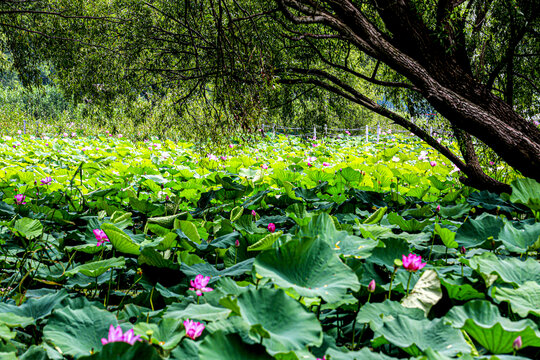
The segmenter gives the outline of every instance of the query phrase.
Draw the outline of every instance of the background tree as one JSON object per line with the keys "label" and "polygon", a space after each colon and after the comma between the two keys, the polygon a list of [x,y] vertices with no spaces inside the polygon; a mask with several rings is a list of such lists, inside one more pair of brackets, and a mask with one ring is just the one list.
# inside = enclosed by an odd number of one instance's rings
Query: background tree
{"label": "background tree", "polygon": [[[217,118],[222,128],[237,127],[249,129],[287,84],[307,90],[314,86],[368,109],[411,131],[447,157],[463,171],[465,183],[480,188],[507,192],[509,187],[485,175],[478,158],[477,144],[484,143],[523,175],[540,180],[540,130],[524,117],[538,112],[539,24],[539,2],[523,0],[468,1],[376,0],[280,0],[264,2],[246,0],[164,1],[118,1],[82,3],[67,6],[62,14],[27,26],[47,35],[32,42],[32,48],[54,62],[64,88],[75,97],[90,96],[107,102],[117,96],[139,96],[142,91],[154,94],[174,94],[179,112],[189,112],[193,99],[206,104],[208,110],[201,118]],[[378,104],[373,96],[377,91],[384,92],[398,107],[417,102],[430,106],[443,116],[459,141],[461,157],[454,153],[405,116]]]}

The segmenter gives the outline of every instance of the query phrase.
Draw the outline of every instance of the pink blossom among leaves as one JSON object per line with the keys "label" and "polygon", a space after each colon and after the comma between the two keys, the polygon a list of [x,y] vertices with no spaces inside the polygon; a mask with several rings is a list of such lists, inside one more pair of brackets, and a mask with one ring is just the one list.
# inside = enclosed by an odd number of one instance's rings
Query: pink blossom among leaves
{"label": "pink blossom among leaves", "polygon": [[422,263],[422,260],[420,255],[418,255],[410,253],[408,256],[402,255],[402,260],[403,266],[406,270],[411,272],[415,272],[423,268],[427,263]]}
{"label": "pink blossom among leaves", "polygon": [[268,231],[272,233],[274,233],[276,229],[276,227],[274,223],[269,223],[268,226]]}
{"label": "pink blossom among leaves", "polygon": [[106,234],[103,230],[99,229],[94,229],[93,232],[96,238],[97,242],[97,246],[100,246],[106,242],[109,242],[109,240]]}
{"label": "pink blossom among leaves", "polygon": [[213,289],[206,286],[210,280],[210,276],[206,276],[206,277],[201,274],[200,274],[195,277],[195,279],[190,281],[191,287],[188,289],[196,292],[197,296],[202,296],[203,291],[204,292],[208,292],[213,291]]}
{"label": "pink blossom among leaves", "polygon": [[185,332],[186,330],[186,336],[194,340],[201,335],[205,327],[202,323],[197,322],[187,319],[184,322]]}
{"label": "pink blossom among leaves", "polygon": [[137,341],[141,341],[140,335],[134,335],[134,331],[132,328],[125,333],[123,333],[121,327],[117,325],[116,329],[111,323],[109,330],[108,339],[102,338],[101,341],[103,345],[113,342],[124,342],[128,343],[132,345]]}
{"label": "pink blossom among leaves", "polygon": [[14,197],[17,205],[23,205],[27,203],[23,200],[25,200],[26,196],[22,194],[18,194]]}

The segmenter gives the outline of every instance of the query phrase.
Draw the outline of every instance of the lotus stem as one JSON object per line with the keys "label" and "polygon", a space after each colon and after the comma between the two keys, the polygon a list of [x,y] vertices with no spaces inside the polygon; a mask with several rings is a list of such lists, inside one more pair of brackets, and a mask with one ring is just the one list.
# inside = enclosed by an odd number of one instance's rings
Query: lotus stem
{"label": "lotus stem", "polygon": [[406,296],[408,296],[409,292],[410,280],[411,282],[412,275],[412,271],[411,273],[410,271],[408,280],[407,285]]}

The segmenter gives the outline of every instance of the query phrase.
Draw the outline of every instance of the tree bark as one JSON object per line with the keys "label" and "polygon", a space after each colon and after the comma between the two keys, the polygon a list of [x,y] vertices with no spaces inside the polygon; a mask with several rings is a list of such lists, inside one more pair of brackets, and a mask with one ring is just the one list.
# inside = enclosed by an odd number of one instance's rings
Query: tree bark
{"label": "tree bark", "polygon": [[[440,44],[406,0],[376,0],[377,10],[391,35],[380,30],[349,0],[327,0],[328,8],[309,6],[315,3],[309,0],[277,0],[286,16],[295,23],[320,23],[325,24],[341,34],[362,51],[392,68],[407,78],[439,113],[445,117],[454,126],[474,136],[489,146],[510,165],[524,175],[540,181],[540,130],[522,117],[505,101],[491,93],[490,89],[473,78],[469,64],[465,64],[462,56],[447,52],[445,47]],[[302,14],[297,16],[290,11],[289,7]]]}

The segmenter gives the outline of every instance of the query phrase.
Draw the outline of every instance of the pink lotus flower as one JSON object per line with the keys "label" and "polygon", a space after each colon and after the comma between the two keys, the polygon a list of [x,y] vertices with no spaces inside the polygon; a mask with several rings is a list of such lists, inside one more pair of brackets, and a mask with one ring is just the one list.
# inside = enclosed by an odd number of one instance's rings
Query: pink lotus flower
{"label": "pink lotus flower", "polygon": [[25,200],[26,196],[22,194],[18,194],[14,197],[17,205],[23,205],[27,203],[23,200]]}
{"label": "pink lotus flower", "polygon": [[201,274],[198,274],[195,279],[190,281],[191,286],[192,287],[188,289],[196,292],[197,296],[202,296],[203,291],[204,292],[208,292],[213,291],[213,289],[206,286],[210,280],[210,276],[206,276],[206,277]]}
{"label": "pink lotus flower", "polygon": [[312,145],[313,147],[317,147],[319,145],[317,143],[313,143]]}
{"label": "pink lotus flower", "polygon": [[201,335],[205,327],[202,323],[191,321],[193,320],[186,319],[184,322],[185,332],[186,330],[186,336],[194,340]]}
{"label": "pink lotus flower", "polygon": [[233,148],[235,146],[233,144],[229,144],[229,148]]}
{"label": "pink lotus flower", "polygon": [[423,268],[427,263],[422,263],[422,260],[420,255],[416,255],[412,253],[411,252],[408,256],[402,255],[402,260],[403,266],[406,270],[411,272],[415,272]]}
{"label": "pink lotus flower", "polygon": [[326,162],[323,162],[323,166],[326,167],[330,166],[330,164]]}
{"label": "pink lotus flower", "polygon": [[132,345],[137,341],[141,341],[140,335],[134,335],[134,330],[132,329],[123,334],[121,327],[119,326],[115,329],[111,323],[109,330],[108,339],[102,338],[101,341],[103,345],[113,342],[124,342],[128,343]]}
{"label": "pink lotus flower", "polygon": [[368,285],[368,291],[371,292],[371,293],[375,291],[376,285],[374,278],[373,281],[372,279]]}
{"label": "pink lotus flower", "polygon": [[440,212],[441,207],[439,206],[441,205],[437,205],[436,210],[438,212]]}
{"label": "pink lotus flower", "polygon": [[312,167],[312,165],[309,161],[307,164],[308,167]]}
{"label": "pink lotus flower", "polygon": [[264,164],[263,165],[262,163],[261,168],[266,170],[267,168],[268,170],[268,165]]}
{"label": "pink lotus flower", "polygon": [[346,130],[345,132],[347,135],[351,135],[350,131]]}
{"label": "pink lotus flower", "polygon": [[434,161],[430,161],[430,165],[433,167],[434,167],[438,164]]}
{"label": "pink lotus flower", "polygon": [[52,179],[51,177],[47,177],[41,180],[41,185],[45,186],[46,185],[50,185],[52,183]]}
{"label": "pink lotus flower", "polygon": [[225,156],[221,156],[221,158],[220,156],[221,160],[225,161],[226,159],[227,161],[227,157]]}
{"label": "pink lotus flower", "polygon": [[106,234],[103,230],[99,229],[94,229],[93,232],[96,238],[97,242],[97,246],[100,246],[106,242],[109,242],[109,240]]}
{"label": "pink lotus flower", "polygon": [[235,247],[239,247],[240,245],[240,243],[238,239],[235,241]]}
{"label": "pink lotus flower", "polygon": [[251,215],[254,217],[256,217],[257,213],[256,214],[255,210],[252,210]]}
{"label": "pink lotus flower", "polygon": [[268,231],[272,233],[274,233],[276,229],[276,225],[273,223],[269,223],[268,226]]}

